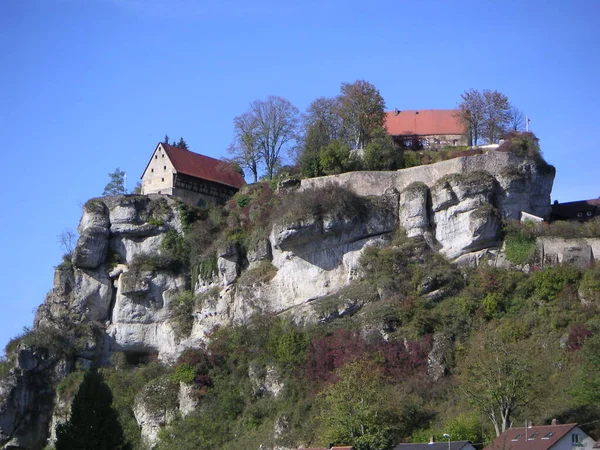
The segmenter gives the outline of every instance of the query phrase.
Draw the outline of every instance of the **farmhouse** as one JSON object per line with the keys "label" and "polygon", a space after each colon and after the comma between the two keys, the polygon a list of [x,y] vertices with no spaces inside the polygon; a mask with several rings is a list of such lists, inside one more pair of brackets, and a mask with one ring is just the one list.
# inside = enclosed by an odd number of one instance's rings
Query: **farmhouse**
{"label": "farmhouse", "polygon": [[224,202],[237,192],[245,183],[243,175],[229,163],[161,142],[156,147],[142,175],[141,193],[145,195],[153,193],[173,195],[195,204],[202,203],[208,201]]}
{"label": "farmhouse", "polygon": [[385,114],[385,126],[388,132],[399,146],[410,149],[437,148],[445,146],[461,146],[468,145],[468,131],[460,119],[460,110],[409,110],[401,111],[396,109]]}

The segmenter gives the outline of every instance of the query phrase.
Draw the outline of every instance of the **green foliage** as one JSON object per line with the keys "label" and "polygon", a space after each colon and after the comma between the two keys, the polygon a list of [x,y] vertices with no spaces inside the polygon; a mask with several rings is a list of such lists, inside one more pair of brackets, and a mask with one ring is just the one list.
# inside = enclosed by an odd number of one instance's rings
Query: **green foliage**
{"label": "green foliage", "polygon": [[170,255],[154,254],[145,254],[141,253],[136,255],[129,265],[130,269],[134,272],[155,272],[162,271],[175,273],[181,270],[182,266],[182,261]]}
{"label": "green foliage", "polygon": [[124,431],[126,441],[130,443],[135,450],[143,450],[140,434],[140,430],[132,410],[136,396],[147,383],[164,375],[167,371],[166,367],[157,362],[153,362],[145,366],[125,368],[123,354],[118,354],[120,357],[122,368],[107,368],[103,369],[103,375],[114,396],[113,406],[118,413],[119,421]]}
{"label": "green foliage", "polygon": [[161,244],[161,248],[165,253],[168,258],[172,259],[173,263],[184,267],[188,264],[190,248],[185,238],[174,229],[170,229],[166,232]]}
{"label": "green foliage", "polygon": [[582,353],[583,363],[576,376],[575,386],[570,390],[578,405],[600,404],[600,333],[586,340],[581,352]]}
{"label": "green foliage", "polygon": [[391,136],[385,130],[379,129],[374,132],[370,141],[367,145],[364,152],[364,162],[367,169],[375,171],[386,170],[397,170],[403,167],[403,158],[401,150],[395,144]]}
{"label": "green foliage", "polygon": [[269,333],[268,348],[278,364],[283,367],[292,367],[299,364],[305,360],[305,350],[308,343],[306,335],[289,322],[282,319],[277,319],[273,324]]}
{"label": "green foliage", "polygon": [[536,238],[531,225],[523,225],[512,222],[508,222],[505,227],[505,251],[507,259],[516,265],[523,265],[531,262],[534,255],[535,255],[536,243]]}
{"label": "green foliage", "polygon": [[119,423],[116,412],[112,407],[112,394],[110,389],[104,381],[102,374],[95,370],[90,370],[85,375],[77,393],[73,399],[69,421],[65,424],[57,427],[57,440],[55,444],[56,450],[84,450],[92,448],[99,450],[110,450],[131,448],[125,442],[123,431]]}
{"label": "green foliage", "polygon": [[120,170],[119,168],[116,168],[114,172],[109,173],[110,181],[105,187],[102,195],[105,196],[126,195],[124,177],[125,179],[125,172]]}
{"label": "green foliage", "polygon": [[83,380],[86,373],[83,371],[78,370],[69,374],[58,383],[56,387],[56,391],[64,398],[71,399],[77,391]]}
{"label": "green foliage", "polygon": [[352,170],[357,164],[356,158],[354,157],[348,144],[340,140],[334,140],[320,150],[319,165],[325,175],[340,174]]}
{"label": "green foliage", "polygon": [[580,271],[575,267],[567,265],[559,265],[540,271],[533,273],[531,277],[530,282],[534,289],[533,294],[540,300],[544,302],[550,302],[556,299],[559,293],[569,285],[575,285],[579,280],[581,276]]}
{"label": "green foliage", "polygon": [[189,336],[192,330],[193,324],[193,314],[195,302],[194,294],[190,291],[186,291],[176,295],[169,303],[169,309],[171,316],[171,322],[175,333],[178,338],[182,339]]}
{"label": "green foliage", "polygon": [[322,394],[323,401],[320,418],[323,429],[321,436],[321,441],[342,445],[351,445],[360,450],[374,450],[382,448],[387,448],[393,444],[400,421],[388,396],[385,395],[384,381],[376,367],[366,361],[358,361],[347,364],[339,371],[339,381],[326,387]]}
{"label": "green foliage", "polygon": [[179,383],[179,382],[187,384],[192,384],[194,381],[196,375],[196,371],[191,365],[186,363],[183,363],[176,366],[174,374],[171,375],[170,380],[174,383]]}
{"label": "green foliage", "polygon": [[593,266],[589,267],[584,273],[580,285],[580,291],[585,301],[596,305],[600,307],[600,262],[596,262]]}

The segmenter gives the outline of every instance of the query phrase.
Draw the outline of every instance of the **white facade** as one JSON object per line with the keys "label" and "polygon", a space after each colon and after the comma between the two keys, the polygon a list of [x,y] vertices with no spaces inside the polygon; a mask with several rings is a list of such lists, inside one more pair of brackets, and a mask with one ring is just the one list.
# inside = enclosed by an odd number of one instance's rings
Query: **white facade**
{"label": "white facade", "polygon": [[141,193],[144,195],[155,193],[173,195],[173,190],[174,176],[176,170],[164,149],[161,142],[155,150],[149,163],[142,177],[142,182]]}

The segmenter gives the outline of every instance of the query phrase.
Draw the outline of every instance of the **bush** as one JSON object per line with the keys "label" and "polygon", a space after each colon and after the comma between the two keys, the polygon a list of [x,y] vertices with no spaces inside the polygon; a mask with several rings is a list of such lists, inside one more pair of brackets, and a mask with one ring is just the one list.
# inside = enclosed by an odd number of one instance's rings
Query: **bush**
{"label": "bush", "polygon": [[307,189],[301,192],[284,197],[272,216],[284,223],[295,223],[303,220],[312,219],[320,220],[326,217],[342,219],[364,218],[367,212],[366,200],[360,197],[348,190],[336,185],[332,184],[319,189]]}
{"label": "bush", "polygon": [[505,252],[508,260],[517,265],[523,265],[531,262],[535,254],[536,246],[536,239],[534,229],[529,223],[523,224],[519,222],[508,222],[505,226]]}
{"label": "bush", "polygon": [[241,275],[238,280],[238,284],[242,286],[250,286],[256,284],[266,283],[270,281],[277,273],[277,269],[269,260],[260,261],[256,267],[243,271]]}
{"label": "bush", "polygon": [[176,335],[180,339],[181,339],[189,336],[192,330],[194,318],[193,314],[195,302],[194,294],[190,291],[186,291],[176,295],[169,304],[169,310],[171,314],[171,322]]}

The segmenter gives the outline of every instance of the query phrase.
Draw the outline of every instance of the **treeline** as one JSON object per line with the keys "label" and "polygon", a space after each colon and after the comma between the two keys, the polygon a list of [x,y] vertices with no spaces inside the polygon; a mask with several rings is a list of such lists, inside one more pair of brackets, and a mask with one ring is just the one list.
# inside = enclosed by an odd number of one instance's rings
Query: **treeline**
{"label": "treeline", "polygon": [[[233,119],[234,128],[233,141],[228,150],[233,161],[250,174],[255,183],[262,174],[270,180],[279,172],[289,172],[306,177],[320,176],[358,170],[394,170],[421,164],[432,159],[415,156],[414,152],[405,153],[385,130],[385,102],[378,89],[372,84],[363,80],[358,80],[353,83],[342,83],[339,94],[333,97],[321,97],[313,100],[303,114],[290,102],[282,97],[270,96],[265,100],[257,100],[251,103],[248,110]],[[525,124],[523,114],[510,103],[505,95],[497,91],[485,90],[481,92],[471,89],[462,94],[458,120],[462,120],[473,144],[478,144],[483,137],[484,142],[495,143],[509,130],[522,130]],[[285,167],[283,163],[287,159],[293,163]]]}

